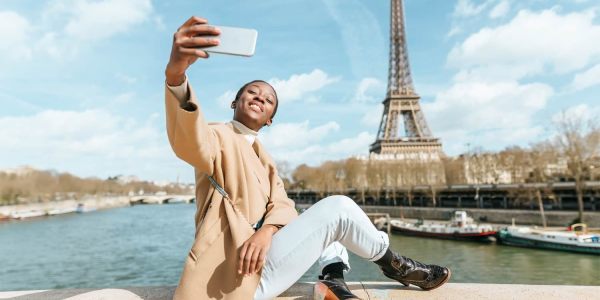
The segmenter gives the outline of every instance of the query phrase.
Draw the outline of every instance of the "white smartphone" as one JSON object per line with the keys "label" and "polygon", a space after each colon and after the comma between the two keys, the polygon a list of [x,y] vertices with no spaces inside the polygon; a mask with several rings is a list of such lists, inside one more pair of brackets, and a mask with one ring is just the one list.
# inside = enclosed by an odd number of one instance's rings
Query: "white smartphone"
{"label": "white smartphone", "polygon": [[219,45],[201,48],[208,52],[244,56],[250,56],[254,55],[258,32],[254,29],[240,28],[223,26],[213,25],[215,27],[219,28],[221,32],[219,36],[217,37],[220,41]]}

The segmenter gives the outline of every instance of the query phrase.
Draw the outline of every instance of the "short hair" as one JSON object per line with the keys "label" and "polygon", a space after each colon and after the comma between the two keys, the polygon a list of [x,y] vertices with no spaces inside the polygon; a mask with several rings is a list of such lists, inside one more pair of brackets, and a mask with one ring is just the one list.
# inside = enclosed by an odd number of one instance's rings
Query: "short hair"
{"label": "short hair", "polygon": [[271,119],[274,118],[275,114],[276,114],[279,102],[277,93],[275,89],[272,85],[267,82],[263,80],[254,80],[245,84],[240,88],[236,94],[234,101],[237,102],[241,96],[246,87],[253,83],[259,82],[264,83],[270,86],[273,90],[276,99],[275,106]]}

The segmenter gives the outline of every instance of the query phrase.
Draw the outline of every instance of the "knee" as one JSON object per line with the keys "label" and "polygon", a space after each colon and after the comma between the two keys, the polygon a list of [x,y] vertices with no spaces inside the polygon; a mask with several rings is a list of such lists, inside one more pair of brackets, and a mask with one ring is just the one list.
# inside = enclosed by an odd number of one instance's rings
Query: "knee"
{"label": "knee", "polygon": [[327,207],[333,212],[348,211],[352,211],[358,209],[360,209],[354,200],[346,196],[342,195],[333,195],[335,196],[330,196],[322,200]]}

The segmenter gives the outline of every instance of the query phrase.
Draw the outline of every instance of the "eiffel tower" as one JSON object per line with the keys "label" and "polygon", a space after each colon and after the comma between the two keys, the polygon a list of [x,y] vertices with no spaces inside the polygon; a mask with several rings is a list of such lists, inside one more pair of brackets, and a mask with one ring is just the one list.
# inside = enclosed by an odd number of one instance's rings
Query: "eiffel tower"
{"label": "eiffel tower", "polygon": [[406,39],[403,0],[391,0],[390,43],[390,49],[388,83],[386,98],[383,102],[384,108],[376,140],[370,147],[370,157],[374,159],[394,159],[428,161],[439,161],[443,155],[441,143],[438,138],[433,137],[427,124],[419,102],[420,97],[415,91],[410,71]]}

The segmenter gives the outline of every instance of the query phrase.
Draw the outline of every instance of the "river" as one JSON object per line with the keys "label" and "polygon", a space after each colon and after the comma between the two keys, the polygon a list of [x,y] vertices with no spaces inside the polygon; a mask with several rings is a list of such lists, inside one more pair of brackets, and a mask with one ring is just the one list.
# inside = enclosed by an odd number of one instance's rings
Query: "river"
{"label": "river", "polygon": [[[193,240],[194,229],[193,218],[196,209],[193,204],[172,205],[144,205],[97,211],[83,214],[74,214],[0,223],[0,290],[19,290],[174,285],[178,282],[184,259]],[[452,269],[452,282],[542,284],[581,285],[600,285],[600,260],[598,256],[465,242],[429,239],[392,235],[391,240],[392,248],[410,257],[426,262],[444,264]],[[347,280],[388,281],[373,264],[351,254],[350,262],[353,270],[347,276]],[[314,265],[301,279],[301,281],[314,281],[319,272]]]}

